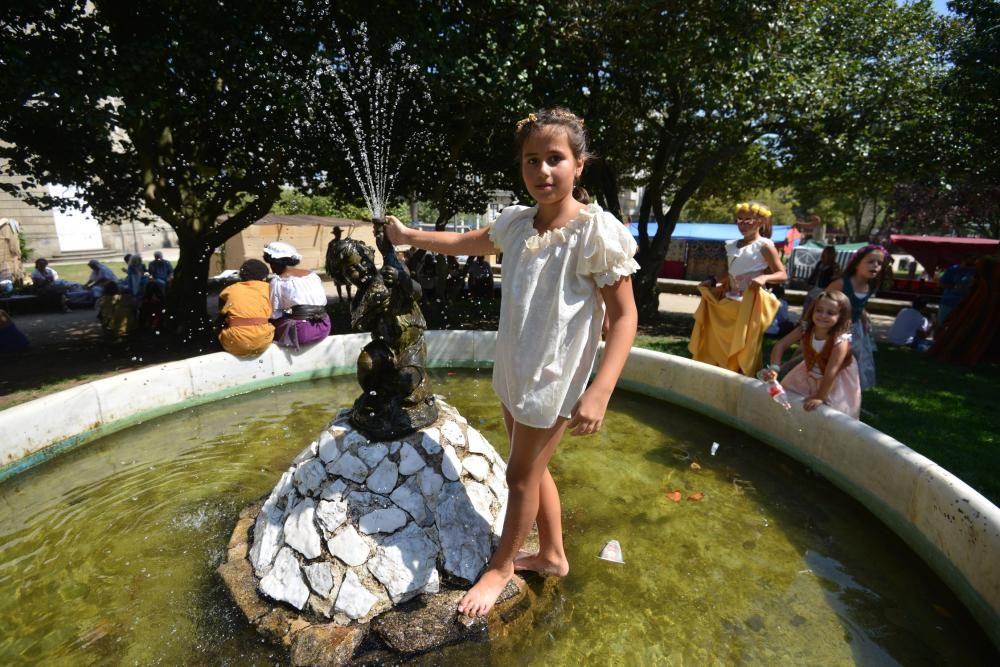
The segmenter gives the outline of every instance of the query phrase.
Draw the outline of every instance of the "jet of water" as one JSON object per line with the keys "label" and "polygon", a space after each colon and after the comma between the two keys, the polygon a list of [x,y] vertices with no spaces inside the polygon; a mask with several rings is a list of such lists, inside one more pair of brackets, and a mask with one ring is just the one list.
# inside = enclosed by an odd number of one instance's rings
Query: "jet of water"
{"label": "jet of water", "polygon": [[374,219],[383,219],[391,192],[402,163],[414,144],[424,135],[420,132],[410,134],[397,155],[393,155],[396,122],[402,111],[400,101],[408,91],[422,96],[426,101],[429,96],[418,67],[407,56],[404,43],[398,40],[389,45],[385,67],[375,63],[369,50],[367,28],[363,23],[352,35],[351,50],[346,48],[338,30],[334,27],[337,44],[321,68],[320,77],[332,83],[337,98],[328,117],[333,127],[333,138],[342,150],[366,204],[371,211]]}

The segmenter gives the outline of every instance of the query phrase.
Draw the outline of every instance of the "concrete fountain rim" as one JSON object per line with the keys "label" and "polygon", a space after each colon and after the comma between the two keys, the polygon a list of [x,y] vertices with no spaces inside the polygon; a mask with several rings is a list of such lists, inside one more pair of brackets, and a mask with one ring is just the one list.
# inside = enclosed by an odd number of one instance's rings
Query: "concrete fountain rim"
{"label": "concrete fountain rim", "polygon": [[[1000,571],[993,566],[1000,554],[1000,509],[950,472],[878,430],[824,407],[807,414],[794,402],[789,414],[762,392],[757,381],[680,357],[634,347],[618,384],[625,389],[682,406],[742,431],[778,449],[822,474],[839,488],[862,503],[927,562],[968,607],[998,648],[1000,644]],[[188,407],[286,383],[354,373],[357,352],[371,339],[366,333],[330,337],[297,353],[273,346],[257,358],[241,359],[222,352],[176,361],[95,381],[0,411],[0,431],[20,435],[0,443],[0,481],[15,476],[56,455],[132,425]],[[484,368],[492,367],[496,331],[427,331],[428,366]],[[153,381],[157,393],[134,390]]]}

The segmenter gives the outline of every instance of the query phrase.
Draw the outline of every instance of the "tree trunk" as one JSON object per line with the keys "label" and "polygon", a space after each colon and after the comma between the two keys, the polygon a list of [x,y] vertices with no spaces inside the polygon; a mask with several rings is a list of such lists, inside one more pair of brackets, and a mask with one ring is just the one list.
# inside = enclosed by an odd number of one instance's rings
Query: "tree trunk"
{"label": "tree trunk", "polygon": [[199,227],[204,231],[195,231],[196,224],[176,227],[180,254],[172,282],[167,294],[166,333],[172,342],[184,345],[208,345],[215,338],[207,311],[207,283],[210,259],[215,247],[210,241],[210,232],[206,229],[207,225]]}

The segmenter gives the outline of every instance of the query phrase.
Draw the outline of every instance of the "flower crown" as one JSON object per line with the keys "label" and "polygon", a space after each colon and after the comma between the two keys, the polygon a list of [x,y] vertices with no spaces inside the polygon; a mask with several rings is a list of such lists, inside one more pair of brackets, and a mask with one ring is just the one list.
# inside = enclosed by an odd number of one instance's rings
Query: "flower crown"
{"label": "flower crown", "polygon": [[757,215],[765,218],[769,218],[772,216],[772,212],[766,207],[759,204],[747,202],[740,202],[735,207],[735,213],[747,212],[751,212]]}
{"label": "flower crown", "polygon": [[[568,111],[560,109],[549,111],[550,115],[556,118],[577,122],[582,126],[584,123],[583,119]],[[516,132],[520,132],[524,126],[535,123],[539,120],[539,116],[534,113],[529,113],[528,116],[520,120],[516,124]]]}

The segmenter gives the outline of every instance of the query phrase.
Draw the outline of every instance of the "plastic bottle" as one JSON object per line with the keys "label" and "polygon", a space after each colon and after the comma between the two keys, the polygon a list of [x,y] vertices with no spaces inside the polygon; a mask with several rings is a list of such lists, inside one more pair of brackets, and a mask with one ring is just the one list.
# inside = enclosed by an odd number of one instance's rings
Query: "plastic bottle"
{"label": "plastic bottle", "polygon": [[765,378],[769,372],[774,372],[770,369],[766,368],[760,371],[757,375],[758,379],[764,383],[769,395],[786,410],[791,410],[791,405],[783,386],[778,382],[776,374],[774,378],[770,380],[766,380]]}

